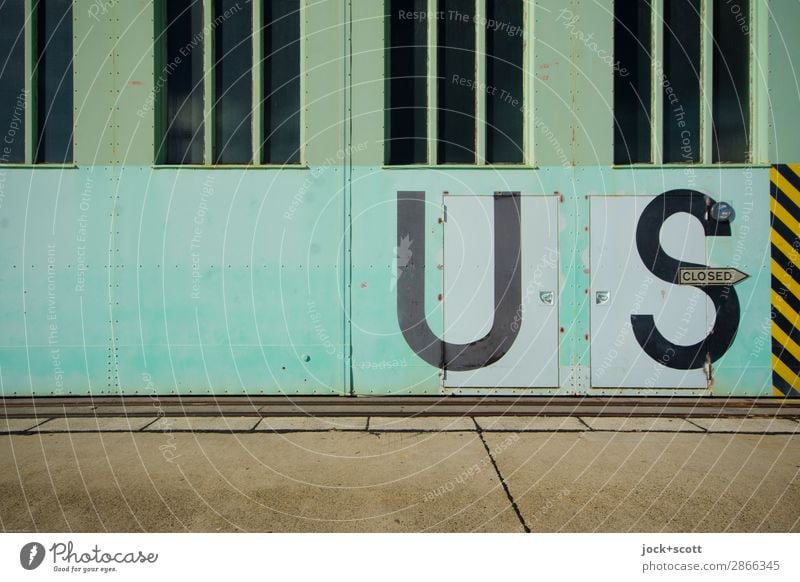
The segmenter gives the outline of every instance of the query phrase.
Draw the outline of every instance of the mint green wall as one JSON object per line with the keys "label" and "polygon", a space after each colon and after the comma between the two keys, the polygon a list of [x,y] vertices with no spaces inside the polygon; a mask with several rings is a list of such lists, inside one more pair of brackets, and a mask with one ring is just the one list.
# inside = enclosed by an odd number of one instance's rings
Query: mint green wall
{"label": "mint green wall", "polygon": [[[796,32],[800,19],[800,2],[775,0],[769,3],[768,44],[768,52],[766,80],[769,90],[769,160],[774,163],[793,163],[800,158],[800,117],[796,114],[800,106],[800,78],[797,71],[800,66],[800,38]],[[759,81],[764,82],[763,75]]]}
{"label": "mint green wall", "polygon": [[[713,395],[771,395],[769,335],[762,330],[769,317],[769,178],[764,167],[676,169],[612,169],[612,75],[597,53],[565,31],[558,13],[567,8],[611,50],[612,0],[539,0],[534,13],[535,34],[525,37],[533,62],[529,116],[536,166],[522,169],[391,169],[383,167],[384,47],[383,5],[371,0],[306,2],[303,13],[302,77],[304,166],[296,168],[154,168],[155,117],[154,6],[145,0],[110,3],[105,11],[95,11],[93,0],[75,0],[75,169],[0,168],[0,390],[4,395],[51,394],[441,394],[440,371],[422,362],[405,343],[396,321],[396,191],[424,189],[433,208],[440,207],[442,193],[489,195],[496,190],[515,190],[540,195],[563,194],[560,210],[560,385],[531,394],[596,393],[589,386],[589,244],[587,195],[652,195],[687,185],[752,212],[736,221],[731,239],[713,241],[710,258],[715,265],[738,266],[752,277],[737,287],[746,310],[734,348],[716,365]],[[755,104],[760,131],[768,123],[769,162],[798,160],[797,83],[791,71],[800,51],[797,38],[777,25],[800,20],[796,2],[772,2],[768,25],[770,110]],[[434,332],[441,332],[441,279],[434,273],[427,280],[427,308]],[[436,213],[429,214],[427,265],[435,265],[443,242]]]}

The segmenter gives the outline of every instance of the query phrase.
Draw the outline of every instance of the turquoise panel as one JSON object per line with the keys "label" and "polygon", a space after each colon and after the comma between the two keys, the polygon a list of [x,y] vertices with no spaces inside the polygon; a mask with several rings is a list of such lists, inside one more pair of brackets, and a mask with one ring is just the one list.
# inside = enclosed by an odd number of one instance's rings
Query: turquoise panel
{"label": "turquoise panel", "polygon": [[724,396],[731,395],[742,396],[771,395],[770,305],[769,202],[769,170],[762,167],[720,169],[704,168],[679,168],[667,171],[612,170],[604,173],[608,178],[608,194],[634,194],[651,195],[672,189],[689,188],[702,192],[717,201],[725,201],[732,205],[736,213],[731,225],[731,237],[707,237],[707,254],[711,267],[734,267],[748,274],[749,278],[734,286],[739,300],[741,312],[737,335],[729,350],[713,365],[711,390],[703,393]]}
{"label": "turquoise panel", "polygon": [[441,214],[442,194],[487,196],[502,189],[534,195],[560,194],[559,254],[561,281],[559,304],[561,384],[558,389],[501,389],[489,386],[475,393],[583,394],[614,395],[623,391],[590,388],[590,274],[589,196],[654,196],[670,190],[692,189],[733,205],[737,212],[730,237],[707,237],[708,258],[712,266],[740,268],[751,276],[735,287],[742,309],[738,334],[727,354],[713,365],[711,390],[643,390],[647,394],[770,395],[770,356],[767,339],[769,334],[768,177],[766,168],[688,169],[614,169],[606,167],[551,168],[505,170],[407,169],[383,170],[376,168],[356,168],[353,180],[353,372],[355,392],[359,394],[388,393],[428,393],[439,389],[442,380],[435,369],[410,350],[397,325],[395,283],[399,274],[398,263],[410,252],[418,252],[411,240],[409,249],[397,247],[397,191],[422,190],[427,194],[426,305],[429,325],[438,331],[443,320],[437,300],[441,291],[441,276],[435,272],[441,263],[441,230],[437,222]]}
{"label": "turquoise panel", "polygon": [[338,173],[324,168],[283,172],[234,170],[221,171],[126,168],[121,182],[117,212],[119,217],[115,279],[118,362],[117,388],[129,385],[148,375],[159,391],[186,394],[211,393],[291,393],[336,394],[344,392],[343,331],[341,303],[342,209]]}
{"label": "turquoise panel", "polygon": [[5,170],[4,195],[0,209],[0,277],[0,377],[3,393],[12,395],[43,394],[67,395],[93,393],[105,387],[109,373],[111,314],[109,307],[110,285],[109,254],[110,242],[112,173],[104,168],[89,168],[78,170]]}
{"label": "turquoise panel", "polygon": [[[737,337],[728,352],[713,365],[713,386],[696,394],[770,395],[769,229],[768,174],[765,168],[630,170],[600,167],[497,170],[352,168],[352,228],[346,228],[341,170],[331,165],[294,170],[253,170],[155,169],[141,166],[99,167],[59,170],[8,170],[0,213],[2,293],[0,370],[4,395],[45,394],[437,394],[443,392],[441,370],[423,361],[408,345],[397,323],[397,285],[404,259],[420,250],[414,240],[397,243],[397,191],[426,191],[425,308],[432,331],[441,338],[446,300],[442,294],[444,196],[490,196],[497,191],[519,191],[527,195],[559,195],[559,317],[561,384],[557,389],[500,389],[488,385],[483,392],[549,394],[616,394],[589,386],[589,265],[588,196],[653,195],[688,187],[732,204],[736,211],[731,237],[707,237],[708,258],[711,265],[738,268],[751,276],[735,287],[742,309]],[[673,394],[670,390],[646,391],[650,394]]]}
{"label": "turquoise panel", "polygon": [[443,326],[442,297],[442,272],[435,267],[443,262],[442,190],[432,190],[431,185],[440,183],[425,179],[427,174],[411,171],[383,172],[376,168],[356,168],[353,174],[353,219],[352,302],[353,384],[357,394],[434,394],[440,392],[441,380],[438,369],[421,360],[409,347],[399,328],[397,317],[397,285],[402,274],[399,269],[414,252],[421,252],[418,241],[409,240],[397,247],[397,190],[426,190],[426,211],[425,222],[426,240],[425,255],[426,273],[425,308],[429,324],[434,333],[441,337]]}

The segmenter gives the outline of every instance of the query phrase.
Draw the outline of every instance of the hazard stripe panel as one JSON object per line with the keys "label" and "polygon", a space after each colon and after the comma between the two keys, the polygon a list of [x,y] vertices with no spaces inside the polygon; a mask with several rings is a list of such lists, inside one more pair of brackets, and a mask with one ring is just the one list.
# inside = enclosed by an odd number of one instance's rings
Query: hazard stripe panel
{"label": "hazard stripe panel", "polygon": [[773,391],[776,396],[800,398],[800,164],[774,165],[770,170],[771,250],[772,290],[771,297],[772,323]]}

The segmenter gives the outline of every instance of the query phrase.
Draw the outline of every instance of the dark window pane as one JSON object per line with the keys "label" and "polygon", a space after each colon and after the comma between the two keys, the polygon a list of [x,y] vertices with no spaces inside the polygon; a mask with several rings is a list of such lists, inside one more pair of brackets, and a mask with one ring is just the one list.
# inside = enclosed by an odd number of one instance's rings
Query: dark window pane
{"label": "dark window pane", "polygon": [[25,159],[24,137],[25,129],[24,119],[26,102],[25,90],[24,53],[24,28],[25,17],[23,0],[6,0],[0,4],[0,163],[23,163]]}
{"label": "dark window pane", "polygon": [[475,64],[475,0],[439,0],[438,11],[442,16],[438,21],[438,149],[438,163],[475,163]]}
{"label": "dark window pane", "polygon": [[744,163],[750,161],[749,148],[750,98],[749,57],[749,41],[750,27],[749,0],[737,0],[733,3],[726,0],[714,0],[713,94],[713,123],[714,133],[712,145],[712,162],[737,162]]}
{"label": "dark window pane", "polygon": [[234,163],[247,164],[252,161],[252,131],[251,127],[252,101],[252,3],[244,3],[239,0],[215,0],[214,5],[215,56],[214,73],[216,102],[214,108],[215,131],[214,162],[218,164]]}
{"label": "dark window pane", "polygon": [[48,0],[38,3],[37,58],[36,72],[38,89],[37,107],[38,145],[35,158],[37,162],[72,163],[73,105],[73,84],[72,61],[73,49],[72,0]]}
{"label": "dark window pane", "polygon": [[652,161],[651,150],[651,104],[652,54],[651,9],[649,3],[638,0],[615,0],[614,51],[615,55],[614,70],[614,164],[648,163]]}
{"label": "dark window pane", "polygon": [[166,46],[166,62],[161,73],[166,80],[167,92],[166,162],[178,164],[202,164],[204,160],[203,91],[203,25],[202,0],[169,0],[166,4],[167,13]]}
{"label": "dark window pane", "polygon": [[523,0],[487,0],[486,57],[487,85],[492,90],[487,90],[486,115],[486,160],[491,163],[523,163]]}
{"label": "dark window pane", "polygon": [[700,161],[700,137],[701,133],[700,116],[701,55],[700,50],[701,31],[700,20],[700,10],[701,0],[664,0],[664,59],[663,98],[663,159],[665,163],[691,163]]}
{"label": "dark window pane", "polygon": [[263,159],[265,163],[283,164],[300,162],[300,25],[299,0],[267,0],[264,6],[264,134]]}
{"label": "dark window pane", "polygon": [[389,37],[390,47],[388,55],[389,77],[389,98],[387,154],[389,164],[427,163],[427,21],[413,16],[427,11],[427,0],[392,0],[390,4],[389,25]]}

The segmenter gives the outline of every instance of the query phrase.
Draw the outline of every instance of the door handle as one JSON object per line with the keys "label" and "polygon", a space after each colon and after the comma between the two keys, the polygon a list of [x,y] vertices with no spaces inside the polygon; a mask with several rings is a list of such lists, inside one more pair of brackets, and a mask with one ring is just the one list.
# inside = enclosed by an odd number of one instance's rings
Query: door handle
{"label": "door handle", "polygon": [[600,305],[608,302],[610,298],[610,291],[596,291],[596,304]]}
{"label": "door handle", "polygon": [[554,291],[543,291],[539,293],[539,297],[542,303],[546,305],[554,305]]}

